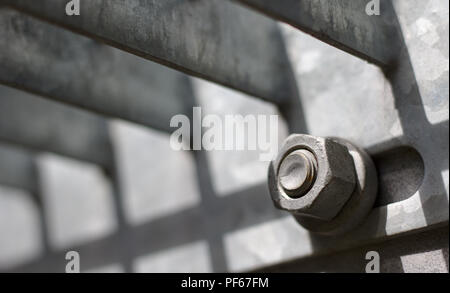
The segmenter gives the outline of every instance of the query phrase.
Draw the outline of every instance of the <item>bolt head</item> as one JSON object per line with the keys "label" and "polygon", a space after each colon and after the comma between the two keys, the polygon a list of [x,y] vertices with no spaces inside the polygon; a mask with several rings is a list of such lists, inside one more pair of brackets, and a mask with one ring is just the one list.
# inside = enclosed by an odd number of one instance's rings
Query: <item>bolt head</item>
{"label": "bolt head", "polygon": [[[277,207],[295,214],[326,220],[331,220],[338,214],[350,197],[356,185],[355,168],[352,156],[346,146],[329,138],[323,138],[306,135],[291,135],[285,142],[275,160],[271,162],[269,169],[269,187],[272,199]],[[288,158],[290,154],[299,150],[306,150],[313,154],[317,165],[315,179],[307,191],[302,195],[297,197],[290,195],[290,189],[297,186],[305,186],[300,183],[301,179],[294,180],[291,178],[282,179],[286,168],[282,166],[288,162],[283,163],[283,159]],[[303,166],[297,170],[301,177],[306,167]]]}

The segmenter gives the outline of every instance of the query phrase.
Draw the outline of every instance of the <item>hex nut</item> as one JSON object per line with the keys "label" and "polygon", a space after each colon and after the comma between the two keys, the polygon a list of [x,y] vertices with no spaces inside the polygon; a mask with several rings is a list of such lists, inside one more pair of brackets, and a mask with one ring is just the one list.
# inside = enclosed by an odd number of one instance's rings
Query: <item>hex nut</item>
{"label": "hex nut", "polygon": [[294,216],[298,223],[311,232],[323,235],[329,236],[347,233],[358,227],[371,211],[377,196],[378,185],[377,170],[371,158],[363,149],[359,148],[350,142],[340,138],[334,138],[332,139],[346,145],[350,152],[355,163],[356,177],[357,179],[356,186],[350,198],[335,218],[329,221],[323,221],[319,219],[297,215]]}
{"label": "hex nut", "polygon": [[[330,220],[336,216],[349,199],[356,185],[355,169],[353,159],[346,146],[338,142],[328,138],[324,138],[307,135],[297,135],[295,134],[288,137],[275,160],[271,162],[269,169],[269,187],[272,199],[276,207],[300,215],[325,220]],[[305,149],[314,154],[317,164],[317,172],[314,184],[304,196],[293,198],[288,195],[279,184],[279,173],[280,165],[284,158],[295,150],[300,150]]]}

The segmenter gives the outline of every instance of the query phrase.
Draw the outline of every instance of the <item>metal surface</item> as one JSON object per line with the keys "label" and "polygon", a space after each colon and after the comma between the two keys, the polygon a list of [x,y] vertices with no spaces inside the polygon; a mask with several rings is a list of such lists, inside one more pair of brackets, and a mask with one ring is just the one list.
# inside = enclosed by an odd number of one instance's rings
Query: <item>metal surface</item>
{"label": "metal surface", "polygon": [[295,198],[304,196],[306,192],[310,189],[311,185],[315,182],[317,169],[317,161],[313,153],[305,149],[298,150],[295,150],[288,154],[282,159],[278,172],[279,183],[285,193],[290,197]]}
{"label": "metal surface", "polygon": [[8,85],[59,101],[90,110],[105,115],[124,119],[163,131],[171,131],[169,125],[170,119],[173,115],[186,112],[185,103],[187,88],[187,78],[182,74],[129,54],[38,20],[26,15],[0,6],[0,83]]}
{"label": "metal surface", "polygon": [[328,221],[323,221],[308,217],[296,216],[296,220],[304,227],[308,229],[309,231],[323,235],[336,235],[346,233],[361,224],[370,212],[374,204],[378,190],[378,186],[377,171],[373,162],[369,155],[363,150],[358,148],[349,142],[338,138],[332,138],[337,142],[347,147],[352,157],[355,171],[356,182],[355,187],[349,199],[334,218]]}
{"label": "metal surface", "polygon": [[[276,207],[290,212],[296,214],[313,217],[324,220],[330,220],[335,217],[350,197],[355,187],[355,167],[351,156],[346,147],[329,139],[320,138],[307,135],[291,135],[286,140],[281,148],[277,157],[269,167],[269,188],[272,198]],[[285,160],[285,156],[296,150],[301,150],[305,149],[313,153],[317,161],[318,174],[314,184],[308,192],[302,196],[297,198],[292,198],[280,185],[280,168]]]}
{"label": "metal surface", "polygon": [[389,0],[382,0],[380,4],[380,14],[371,17],[366,14],[366,7],[370,1],[364,0],[343,0],[337,1],[317,0],[283,0],[279,1],[263,0],[236,0],[259,11],[293,26],[329,44],[356,56],[382,66],[389,66],[394,62],[401,44],[396,24],[395,13]]}
{"label": "metal surface", "polygon": [[368,263],[366,256],[369,251],[375,251],[379,253],[380,259],[380,273],[449,273],[449,227],[446,226],[428,231],[400,236],[393,239],[380,242],[348,250],[330,253],[320,256],[301,259],[280,264],[268,267],[260,268],[253,272],[278,273],[366,273],[366,267]]}
{"label": "metal surface", "polygon": [[35,174],[34,173],[34,161],[33,154],[23,149],[19,149],[5,144],[0,144],[0,184],[6,186],[15,187],[32,193],[37,191]]}
{"label": "metal surface", "polygon": [[[362,222],[369,212],[374,203],[377,191],[377,177],[375,167],[371,159],[365,152],[355,147],[351,143],[338,139],[322,138],[305,135],[291,135],[285,141],[277,157],[269,166],[269,188],[274,205],[293,214],[299,223],[310,231],[320,234],[329,235],[341,234],[352,229]],[[293,198],[283,186],[283,176],[298,177],[306,177],[289,163],[291,168],[282,169],[291,155],[307,149],[312,155],[317,165],[317,176],[311,188],[301,195]],[[309,164],[307,159],[296,163],[304,166]],[[291,181],[296,179],[291,177]],[[304,178],[300,181],[305,182]]]}
{"label": "metal surface", "polygon": [[[403,156],[406,162],[400,163],[395,160],[374,162],[384,165],[379,197],[386,203],[375,207],[361,226],[343,237],[320,237],[309,234],[292,219],[275,220],[235,234],[228,250],[234,257],[229,266],[236,270],[243,270],[284,261],[353,247],[405,233],[412,233],[427,229],[433,229],[448,222],[448,72],[448,1],[426,1],[393,1],[403,36],[404,47],[397,61],[398,65],[387,76],[377,68],[305,36],[285,25],[283,30],[288,50],[300,89],[309,133],[318,136],[337,136],[346,138],[366,149],[372,157],[380,158],[385,152],[405,148],[413,148],[413,156]],[[267,237],[267,248],[256,256],[254,247],[263,239],[253,241],[252,237],[260,236],[263,232]],[[407,172],[409,158],[415,160],[413,168]]]}
{"label": "metal surface", "polygon": [[97,164],[106,167],[110,166],[112,153],[109,144],[108,132],[106,121],[95,115],[31,95],[27,93],[0,86],[0,140],[24,146],[38,150],[52,152],[77,159]]}
{"label": "metal surface", "polygon": [[[126,271],[131,271],[129,259],[127,255],[129,251],[126,239],[128,228],[121,203],[122,197],[122,188],[119,181],[115,151],[111,143],[108,125],[106,120],[94,114],[51,101],[20,91],[0,86],[0,140],[27,148],[42,152],[52,152],[64,156],[99,165],[110,180],[113,205],[118,227],[118,234],[125,235],[118,240],[123,249],[121,259]],[[0,175],[0,184],[3,177],[10,178],[12,175],[14,180],[23,185],[25,180],[30,180],[34,185],[33,195],[40,203],[42,189],[40,179],[34,161],[30,162],[31,166],[16,166],[17,162],[9,161],[16,158],[11,157],[0,171],[11,172],[13,173]],[[42,227],[46,248],[48,244],[46,227]],[[41,215],[41,225],[46,225],[45,217]],[[40,214],[44,213],[42,205],[40,207]],[[24,174],[30,178],[19,178]],[[31,170],[24,170],[24,167],[31,167]],[[2,169],[8,166],[11,170]],[[45,253],[50,253],[48,249]]]}
{"label": "metal surface", "polygon": [[271,101],[280,102],[289,97],[289,79],[284,69],[289,65],[280,57],[283,53],[282,42],[275,22],[254,12],[227,1],[217,0],[203,0],[191,1],[185,0],[165,1],[151,0],[147,1],[131,0],[91,0],[82,2],[79,16],[69,18],[65,13],[66,0],[3,0],[0,2],[77,32],[103,41],[118,48],[196,76],[216,82]]}
{"label": "metal surface", "polygon": [[[374,242],[383,242],[387,238],[434,228],[448,224],[448,1],[424,0],[399,0],[393,2],[399,23],[394,25],[403,35],[394,66],[383,72],[376,67],[299,33],[298,30],[282,26],[287,50],[295,76],[284,79],[298,85],[304,112],[284,105],[284,109],[294,118],[307,121],[308,128],[294,132],[323,136],[339,136],[354,142],[368,151],[374,160],[379,172],[380,185],[377,203],[362,225],[342,237],[324,237],[309,233],[291,217],[273,208],[264,185],[257,185],[223,196],[215,191],[205,158],[199,159],[197,172],[202,199],[201,204],[163,215],[129,228],[126,234],[116,233],[91,242],[72,246],[83,255],[83,266],[87,269],[109,264],[130,262],[147,254],[159,255],[170,249],[205,240],[213,271],[242,271],[308,257],[309,259]],[[150,2],[141,1],[134,11],[124,11],[128,16],[115,23],[117,10],[102,11],[101,22],[97,17],[98,10],[85,11],[80,18],[64,16],[63,1],[9,1],[11,5],[16,5],[34,14],[135,53],[141,53],[156,44],[137,38],[145,34],[138,28],[147,26],[164,27],[152,22],[140,23],[136,20],[148,20],[152,15],[148,10],[139,10]],[[17,271],[63,271],[65,250],[49,253],[45,258],[16,268]],[[261,56],[250,56],[241,65],[260,66]],[[224,69],[215,62],[208,72],[224,78]],[[342,43],[349,37],[346,30],[334,31],[328,27],[330,35],[336,33]],[[168,54],[172,51],[190,53],[187,48],[165,47],[158,51]],[[107,9],[120,1],[89,1],[89,5],[102,2]],[[182,39],[183,44],[192,44],[198,37],[186,34],[191,40]],[[148,44],[138,49],[114,41],[128,42],[132,45]],[[123,1],[123,7],[130,7],[139,1]],[[208,46],[210,34],[198,43]],[[180,1],[198,6],[204,1]],[[133,243],[131,251],[123,252],[128,243]],[[249,51],[260,50],[260,46],[252,44]],[[242,78],[242,71],[235,71],[235,79]],[[266,74],[264,82],[273,82],[268,76],[280,76]],[[156,185],[161,183],[159,177],[151,181]],[[347,45],[357,47],[359,39]],[[180,26],[168,32],[175,34],[176,30],[187,26]],[[191,14],[192,19],[200,19],[199,15]],[[206,65],[200,60],[197,69]],[[109,35],[93,35],[100,31]],[[186,72],[188,67],[176,66]],[[216,169],[227,167],[225,162]],[[140,54],[153,60],[154,56]],[[381,49],[372,43],[374,50]],[[96,27],[93,22],[104,26]],[[156,10],[161,15],[169,15]],[[370,60],[369,56],[359,56]]]}

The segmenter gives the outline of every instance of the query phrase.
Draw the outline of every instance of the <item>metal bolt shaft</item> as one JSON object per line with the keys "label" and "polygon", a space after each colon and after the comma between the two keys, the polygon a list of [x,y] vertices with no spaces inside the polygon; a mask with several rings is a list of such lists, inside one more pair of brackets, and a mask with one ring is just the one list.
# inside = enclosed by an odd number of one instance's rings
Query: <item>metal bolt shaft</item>
{"label": "metal bolt shaft", "polygon": [[315,180],[317,168],[317,162],[315,156],[309,151],[305,149],[296,150],[287,155],[281,162],[278,174],[278,180],[280,185],[289,197],[298,198],[306,194],[314,182]]}

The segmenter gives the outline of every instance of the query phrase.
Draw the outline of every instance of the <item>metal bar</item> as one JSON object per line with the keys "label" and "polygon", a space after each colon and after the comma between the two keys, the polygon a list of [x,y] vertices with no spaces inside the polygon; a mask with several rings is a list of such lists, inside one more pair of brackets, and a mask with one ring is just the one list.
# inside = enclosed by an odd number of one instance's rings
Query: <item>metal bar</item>
{"label": "metal bar", "polygon": [[23,149],[19,149],[6,144],[0,144],[0,184],[3,185],[21,189],[32,193],[36,192],[37,188],[33,169],[34,165],[33,154]]}
{"label": "metal bar", "polygon": [[[28,93],[5,87],[0,86],[0,141],[5,141],[41,151],[49,151],[73,158],[90,162],[102,166],[112,180],[112,193],[118,219],[119,231],[127,230],[124,214],[122,210],[120,180],[118,179],[113,146],[110,139],[106,120],[96,115],[45,99],[33,96]],[[42,190],[39,178],[39,171],[31,155],[24,151],[20,152],[14,148],[4,150],[0,147],[0,183],[16,186],[30,191],[40,205],[41,226],[45,248],[49,250],[48,228],[44,217],[45,207],[42,203]],[[131,266],[125,258],[122,263],[127,264],[127,271],[131,271]],[[127,241],[122,240],[125,246]]]}
{"label": "metal bar", "polygon": [[39,177],[39,171],[37,167],[35,153],[24,148],[19,148],[8,144],[0,143],[0,184],[6,186],[20,189],[29,193],[29,194],[38,207],[39,221],[42,236],[41,236],[44,252],[45,253],[50,253],[49,233],[48,228],[47,219],[45,215],[45,206],[43,203],[42,189]]}
{"label": "metal bar", "polygon": [[172,116],[185,111],[185,88],[188,77],[165,67],[99,43],[95,41],[48,24],[26,15],[3,7],[0,11],[0,77],[0,83],[11,86],[106,115],[124,119],[163,131],[170,131],[169,123]]}
{"label": "metal bar", "polygon": [[385,66],[390,65],[394,60],[400,48],[401,40],[396,24],[395,13],[390,2],[384,0],[380,1],[380,15],[369,16],[366,12],[366,7],[372,1],[364,0],[341,0],[337,1],[323,0],[235,0],[276,19],[287,23],[329,44],[356,56],[378,65]]}
{"label": "metal bar", "polygon": [[279,31],[275,22],[237,4],[221,0],[199,0],[195,1],[183,0],[150,0],[146,1],[134,0],[97,0],[81,1],[80,15],[68,17],[65,13],[66,0],[2,0],[0,2],[55,24],[61,25],[74,31],[105,42],[118,48],[182,71],[247,93],[274,102],[279,102],[289,95],[285,70],[287,65],[285,59],[281,58],[283,47],[278,35]]}
{"label": "metal bar", "polygon": [[[225,198],[219,198],[216,207],[205,210],[204,206],[198,206],[185,209],[177,213],[164,216],[160,218],[131,227],[128,234],[128,243],[133,243],[132,258],[136,259],[141,256],[204,239],[205,235],[215,239],[223,237],[226,233],[283,217],[285,215],[280,211],[276,210],[266,201],[261,201],[261,195],[269,196],[266,186],[262,184],[229,195]],[[124,249],[120,233],[115,233],[97,240],[70,248],[83,255],[83,269],[90,269],[113,263],[120,263],[123,258],[122,254]],[[66,261],[64,256],[68,249],[64,250],[51,252],[47,255],[28,263],[11,269],[10,272],[63,272]],[[230,217],[230,212],[240,215],[248,213],[250,208],[252,217]],[[217,230],[212,230],[209,226],[216,226]],[[176,233],[167,233],[167,231],[176,231]],[[209,218],[210,223],[204,219]]]}
{"label": "metal bar", "polygon": [[24,92],[0,86],[0,139],[9,143],[21,145],[38,150],[53,152],[66,156],[100,165],[106,167],[110,165],[111,152],[108,143],[108,134],[106,121],[95,115],[34,96]]}

